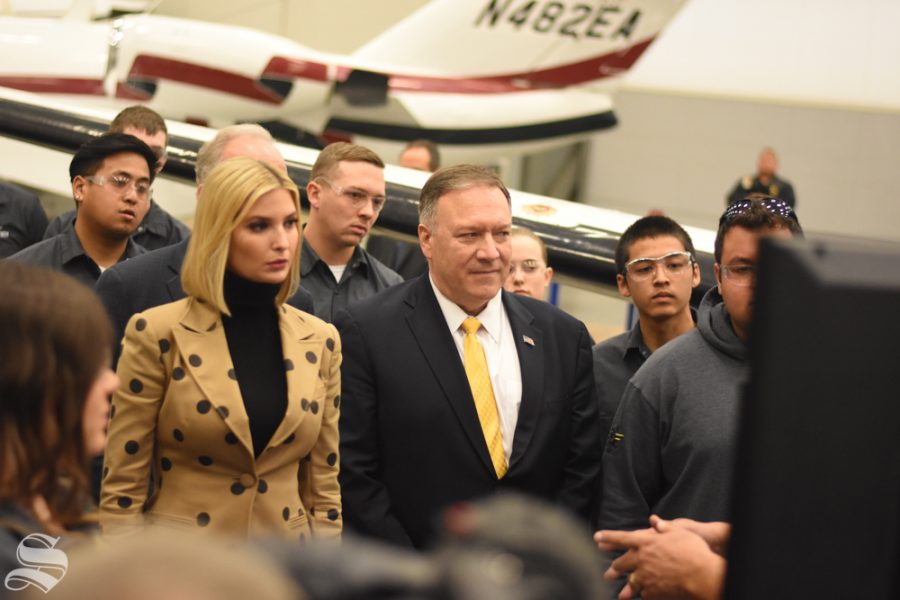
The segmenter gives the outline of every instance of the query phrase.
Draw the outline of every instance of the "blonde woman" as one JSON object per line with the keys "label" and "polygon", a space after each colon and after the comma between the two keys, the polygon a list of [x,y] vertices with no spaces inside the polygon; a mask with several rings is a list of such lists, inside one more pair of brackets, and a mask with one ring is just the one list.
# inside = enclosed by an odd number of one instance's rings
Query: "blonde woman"
{"label": "blonde woman", "polygon": [[285,304],[299,284],[299,196],[296,186],[275,165],[248,158],[234,158],[215,166],[206,179],[198,201],[195,226],[182,269],[182,284],[188,298],[137,314],[127,324],[118,371],[121,383],[113,399],[102,487],[100,521],[105,535],[115,536],[148,523],[248,537],[275,536],[296,539],[339,536],[342,525],[337,453],[341,354],[339,337],[333,326]]}

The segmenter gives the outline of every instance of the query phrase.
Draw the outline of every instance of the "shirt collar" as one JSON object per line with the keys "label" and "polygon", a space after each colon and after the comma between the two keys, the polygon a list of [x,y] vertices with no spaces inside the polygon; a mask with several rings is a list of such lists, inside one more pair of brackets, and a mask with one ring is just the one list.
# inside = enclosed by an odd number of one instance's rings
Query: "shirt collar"
{"label": "shirt collar", "polygon": [[[317,263],[322,262],[323,266],[327,267],[327,264],[321,259],[304,237],[301,250],[301,266],[300,270],[301,278],[311,273]],[[345,268],[354,270],[360,268],[367,274],[370,264],[367,255],[358,244],[355,248],[350,260]]]}
{"label": "shirt collar", "polygon": [[[502,320],[505,316],[502,300],[502,289],[487,304],[486,306],[476,317],[493,341],[499,343],[502,330]],[[453,334],[460,329],[464,320],[471,316],[441,292],[436,285],[429,271],[429,281],[431,285],[448,326]]]}
{"label": "shirt collar", "polygon": [[[78,237],[73,223],[58,235],[60,247],[60,255],[62,264],[66,264],[72,260],[82,256],[91,260],[84,249]],[[129,259],[144,253],[144,249],[128,237],[125,249],[119,260]]]}

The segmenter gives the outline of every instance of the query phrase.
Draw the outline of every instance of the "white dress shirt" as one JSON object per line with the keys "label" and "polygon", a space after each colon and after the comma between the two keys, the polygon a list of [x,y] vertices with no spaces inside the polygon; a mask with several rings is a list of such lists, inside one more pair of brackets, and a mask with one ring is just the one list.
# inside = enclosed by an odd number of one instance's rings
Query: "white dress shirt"
{"label": "white dress shirt", "polygon": [[429,279],[442,312],[457,348],[461,361],[463,361],[465,332],[462,328],[463,321],[470,316],[474,316],[482,324],[476,334],[484,350],[499,416],[501,433],[506,460],[509,464],[522,393],[521,371],[513,333],[501,297],[502,291],[489,301],[484,310],[479,315],[470,315],[440,292],[429,273]]}

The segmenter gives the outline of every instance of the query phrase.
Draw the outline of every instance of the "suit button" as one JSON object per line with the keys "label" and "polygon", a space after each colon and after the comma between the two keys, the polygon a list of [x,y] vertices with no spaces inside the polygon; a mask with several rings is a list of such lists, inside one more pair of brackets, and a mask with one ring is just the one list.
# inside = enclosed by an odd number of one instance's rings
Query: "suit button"
{"label": "suit button", "polygon": [[245,473],[240,476],[239,481],[246,489],[254,485],[257,479],[252,475],[247,473]]}

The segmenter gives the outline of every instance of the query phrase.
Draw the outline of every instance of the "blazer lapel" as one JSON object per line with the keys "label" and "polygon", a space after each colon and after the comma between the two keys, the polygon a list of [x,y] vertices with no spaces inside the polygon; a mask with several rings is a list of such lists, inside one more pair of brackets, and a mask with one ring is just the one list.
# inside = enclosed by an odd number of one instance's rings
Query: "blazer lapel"
{"label": "blazer lapel", "polygon": [[507,292],[503,292],[503,301],[516,345],[522,378],[522,395],[510,462],[511,471],[525,454],[539,420],[543,402],[544,374],[544,341],[542,331],[534,326],[534,317],[520,302]]}
{"label": "blazer lapel", "polygon": [[441,310],[434,295],[429,278],[427,274],[420,277],[417,285],[411,286],[409,294],[405,300],[412,309],[407,315],[408,325],[446,398],[455,412],[463,429],[486,468],[493,475],[494,469],[477,413],[465,371]]}
{"label": "blazer lapel", "polygon": [[248,419],[234,370],[220,313],[210,305],[191,298],[188,302],[188,308],[180,322],[172,331],[181,354],[181,363],[174,366],[182,369],[193,379],[211,405],[209,409],[215,412],[222,419],[252,456],[253,448]]}
{"label": "blazer lapel", "polygon": [[282,443],[294,432],[308,413],[317,414],[325,409],[322,405],[325,400],[323,393],[317,393],[317,387],[320,381],[320,366],[325,341],[319,336],[298,316],[289,313],[285,307],[281,307],[279,313],[280,329],[287,381],[288,401],[284,418],[269,442],[270,447]]}

